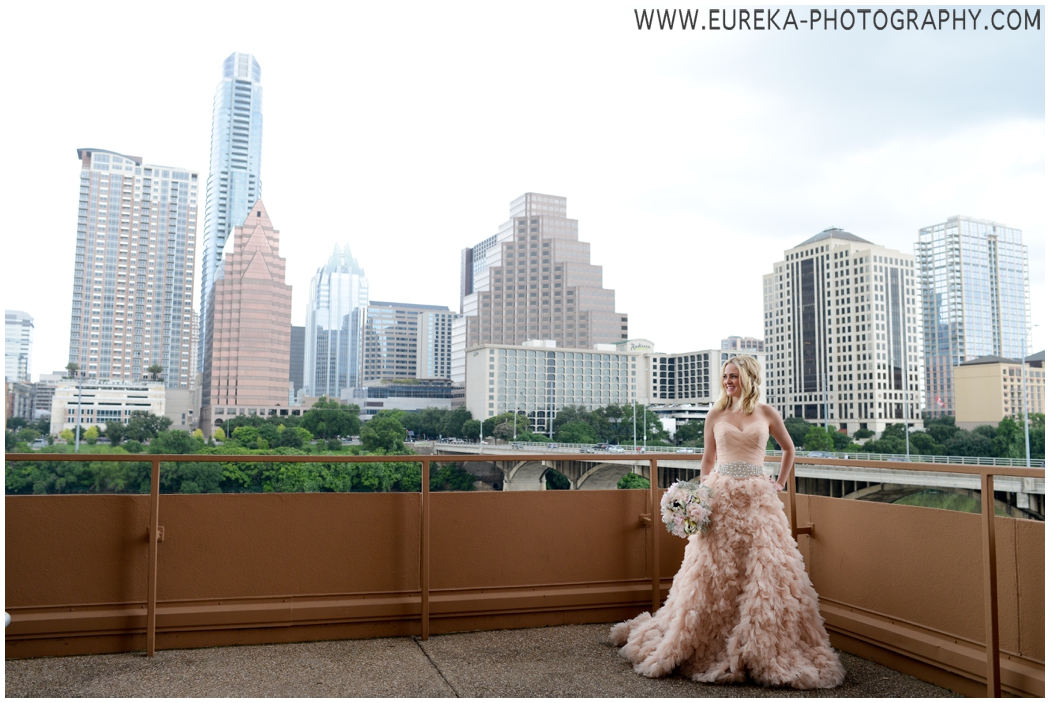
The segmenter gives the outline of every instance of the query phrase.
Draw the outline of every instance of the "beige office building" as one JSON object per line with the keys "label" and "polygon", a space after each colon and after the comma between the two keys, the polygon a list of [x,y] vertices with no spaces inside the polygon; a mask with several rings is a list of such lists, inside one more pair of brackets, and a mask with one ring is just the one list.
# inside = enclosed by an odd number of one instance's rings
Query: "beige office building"
{"label": "beige office building", "polygon": [[285,260],[279,256],[279,231],[274,229],[261,199],[255,203],[242,226],[236,227],[223,248],[223,261],[209,302],[205,344],[205,357],[201,396],[201,427],[208,435],[230,415],[289,415],[289,379],[292,288],[285,283]]}
{"label": "beige office building", "polygon": [[567,218],[567,198],[527,192],[511,203],[509,220],[499,227],[499,231],[473,247],[463,250],[461,265],[461,317],[453,323],[451,377],[456,384],[465,382],[465,351],[483,344],[517,345],[532,339],[554,340],[562,347],[578,349],[601,343],[616,343],[628,338],[628,315],[615,311],[615,292],[602,286],[602,267],[590,263],[590,245],[578,239],[578,221]]}
{"label": "beige office building", "polygon": [[78,423],[83,427],[97,426],[103,430],[107,422],[127,422],[133,412],[144,412],[159,416],[165,415],[166,405],[165,383],[157,381],[128,382],[91,379],[78,384],[78,380],[68,379],[58,383],[52,399],[50,433],[56,436],[65,429],[74,429]]}
{"label": "beige office building", "polygon": [[1045,384],[1044,351],[1027,358],[1024,380],[1020,360],[989,355],[961,363],[954,368],[954,374],[956,425],[965,429],[971,429],[980,425],[996,425],[1005,417],[1020,417],[1024,410],[1024,386],[1027,386],[1028,413],[1045,413]]}
{"label": "beige office building", "polygon": [[921,428],[924,383],[922,323],[917,289],[915,257],[871,242],[837,228],[827,229],[786,251],[784,259],[774,264],[772,273],[763,276],[767,391],[769,402],[785,417],[800,417],[819,425],[824,423],[851,434],[862,428],[881,433],[888,424],[903,423],[907,417],[913,429]]}

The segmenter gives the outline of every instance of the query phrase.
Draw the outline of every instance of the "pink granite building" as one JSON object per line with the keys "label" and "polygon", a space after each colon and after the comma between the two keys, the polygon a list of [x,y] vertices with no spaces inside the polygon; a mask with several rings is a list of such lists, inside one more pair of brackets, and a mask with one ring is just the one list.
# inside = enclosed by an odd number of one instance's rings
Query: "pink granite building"
{"label": "pink granite building", "polygon": [[255,203],[242,226],[235,228],[232,241],[227,243],[209,306],[202,389],[201,427],[209,435],[232,415],[288,415],[291,312],[292,288],[285,283],[285,260],[279,256],[279,232],[273,228],[262,200]]}

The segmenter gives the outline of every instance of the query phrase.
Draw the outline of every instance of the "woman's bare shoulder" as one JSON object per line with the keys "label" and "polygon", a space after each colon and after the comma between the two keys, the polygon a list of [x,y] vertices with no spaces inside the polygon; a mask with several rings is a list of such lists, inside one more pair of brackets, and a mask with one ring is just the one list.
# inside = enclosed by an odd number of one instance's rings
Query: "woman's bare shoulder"
{"label": "woman's bare shoulder", "polygon": [[755,413],[761,417],[767,422],[772,424],[774,420],[779,419],[779,413],[770,405],[763,403],[758,403],[755,409]]}

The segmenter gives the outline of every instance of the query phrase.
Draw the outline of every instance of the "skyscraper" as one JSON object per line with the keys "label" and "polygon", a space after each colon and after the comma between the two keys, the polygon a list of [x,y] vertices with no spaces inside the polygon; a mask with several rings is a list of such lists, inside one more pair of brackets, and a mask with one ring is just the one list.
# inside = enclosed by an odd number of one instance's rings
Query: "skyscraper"
{"label": "skyscraper", "polygon": [[768,400],[784,417],[798,417],[853,433],[861,428],[881,432],[887,424],[899,423],[909,416],[912,427],[920,426],[923,370],[922,341],[913,257],[873,243],[837,228],[827,229],[785,252],[785,259],[775,264],[773,273],[763,276],[767,394]]}
{"label": "skyscraper", "polygon": [[932,416],[955,415],[955,391],[953,385],[953,368],[965,361],[988,355],[1019,359],[1032,348],[1027,342],[1030,314],[1027,255],[1020,231],[994,222],[955,215],[943,223],[920,229],[916,248],[925,325],[926,409]]}
{"label": "skyscraper", "polygon": [[198,175],[185,169],[144,164],[141,158],[98,149],[81,148],[76,152],[81,160],[80,200],[75,257],[69,357],[88,378],[140,381],[150,365],[161,365],[167,388],[189,388],[191,379],[190,356]]}
{"label": "skyscraper", "polygon": [[[426,324],[447,325],[452,314],[446,306],[441,306],[370,301],[360,312],[362,360],[361,365],[361,385],[381,380],[422,378],[419,372],[420,367],[419,350],[428,348],[429,344],[420,345],[419,338],[421,316]],[[437,337],[434,343],[440,346],[444,344],[450,355],[451,341],[449,337]],[[432,313],[436,314],[436,318],[425,317]]]}
{"label": "skyscraper", "polygon": [[602,268],[590,263],[590,244],[578,240],[578,221],[566,218],[567,198],[526,192],[510,204],[510,219],[501,226],[496,234],[463,251],[461,262],[461,318],[455,321],[452,352],[452,380],[460,384],[465,381],[465,349],[482,344],[519,344],[531,339],[555,340],[562,347],[587,348],[599,343],[616,343],[628,338],[628,316],[615,311],[615,291],[602,287]]}
{"label": "skyscraper", "polygon": [[200,331],[201,357],[200,364],[204,364],[203,347],[207,332],[207,311],[213,286],[221,263],[223,248],[233,229],[243,223],[252,206],[261,196],[262,90],[260,65],[251,54],[234,52],[223,63],[222,78],[217,86],[213,102],[209,172],[207,186],[201,280],[200,316],[202,327]]}
{"label": "skyscraper", "polygon": [[363,270],[351,254],[348,244],[341,249],[337,246],[325,265],[319,268],[311,281],[306,314],[303,371],[302,383],[308,396],[338,398],[342,389],[355,387],[359,384],[360,362],[360,348],[358,311],[368,303],[368,281]]}
{"label": "skyscraper", "polygon": [[418,313],[417,322],[416,375],[418,379],[430,379],[434,378],[451,379],[451,344],[452,326],[458,315],[446,310],[425,310]]}
{"label": "skyscraper", "polygon": [[288,415],[291,312],[291,286],[285,284],[285,260],[279,256],[279,232],[273,228],[262,200],[256,202],[243,225],[236,227],[226,248],[221,275],[217,278],[209,305],[200,415],[203,430],[209,435],[230,415]]}
{"label": "skyscraper", "polygon": [[32,316],[25,312],[13,310],[5,310],[5,380],[12,381],[30,382],[32,345],[34,324]]}

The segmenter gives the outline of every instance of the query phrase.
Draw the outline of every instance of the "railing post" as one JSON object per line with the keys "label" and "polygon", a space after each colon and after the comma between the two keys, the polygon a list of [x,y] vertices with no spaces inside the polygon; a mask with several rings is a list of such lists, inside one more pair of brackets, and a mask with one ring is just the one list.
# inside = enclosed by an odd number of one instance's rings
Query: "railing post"
{"label": "railing post", "polygon": [[650,459],[650,494],[651,504],[650,508],[652,517],[651,523],[652,579],[652,611],[654,615],[659,608],[661,600],[660,585],[659,536],[658,527],[661,523],[660,514],[657,459]]}
{"label": "railing post", "polygon": [[429,487],[430,479],[430,459],[423,459],[422,465],[421,506],[420,541],[420,578],[421,600],[421,640],[429,640],[429,619],[430,611],[429,600],[430,578],[430,557],[429,503],[430,497]]}
{"label": "railing post", "polygon": [[146,646],[146,656],[155,656],[157,589],[157,574],[159,531],[159,498],[160,464],[159,457],[151,460],[151,484],[149,526],[147,535],[148,541],[147,617]]}
{"label": "railing post", "polygon": [[787,482],[788,504],[788,515],[790,528],[793,539],[797,541],[798,533],[798,525],[796,511],[796,496],[795,473],[795,465],[793,461],[788,474]]}
{"label": "railing post", "polygon": [[1001,682],[998,611],[996,551],[994,525],[994,475],[990,472],[982,472],[981,481],[982,528],[985,586],[985,631],[987,696],[992,697],[1001,697]]}

